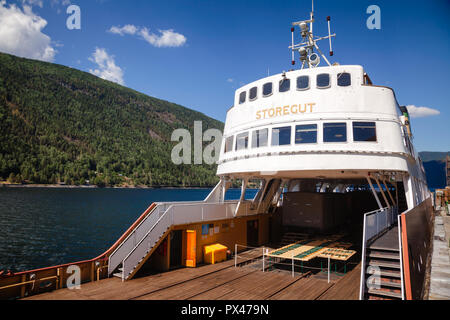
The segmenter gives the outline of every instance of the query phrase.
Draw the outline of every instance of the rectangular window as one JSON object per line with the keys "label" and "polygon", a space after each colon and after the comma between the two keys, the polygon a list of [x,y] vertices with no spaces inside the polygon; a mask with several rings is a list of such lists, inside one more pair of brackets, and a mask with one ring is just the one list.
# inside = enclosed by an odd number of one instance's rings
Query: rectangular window
{"label": "rectangular window", "polygon": [[338,73],[337,76],[337,82],[338,86],[350,86],[351,84],[351,77],[350,73]]}
{"label": "rectangular window", "polygon": [[279,83],[279,92],[286,92],[290,90],[290,79],[282,79]]}
{"label": "rectangular window", "polygon": [[246,91],[244,91],[240,93],[239,98],[239,104],[241,104],[245,102],[246,98]]}
{"label": "rectangular window", "polygon": [[287,127],[283,127],[273,128],[272,131],[272,146],[285,145],[290,145],[291,141],[291,127],[289,126]]}
{"label": "rectangular window", "polygon": [[269,96],[272,94],[272,83],[270,82],[263,85],[263,95],[264,97]]}
{"label": "rectangular window", "polygon": [[226,153],[232,151],[233,145],[234,136],[229,136],[231,137],[227,137],[225,141],[225,147],[224,152]]}
{"label": "rectangular window", "polygon": [[346,123],[325,123],[324,126],[323,130],[324,136],[323,138],[324,142],[347,142]]}
{"label": "rectangular window", "polygon": [[305,90],[309,89],[309,76],[299,76],[297,79],[297,90]]}
{"label": "rectangular window", "polygon": [[298,125],[296,126],[295,139],[295,143],[297,144],[310,143],[316,143],[317,141],[317,125],[315,124],[310,124],[308,125]]}
{"label": "rectangular window", "polygon": [[376,126],[375,122],[353,122],[353,140],[356,141],[377,141],[376,132]]}
{"label": "rectangular window", "polygon": [[250,89],[249,92],[249,100],[251,101],[256,99],[257,95],[257,87],[254,87]]}
{"label": "rectangular window", "polygon": [[252,148],[255,148],[264,147],[268,145],[268,129],[266,128],[264,129],[256,130],[252,132]]}
{"label": "rectangular window", "polygon": [[330,85],[330,75],[328,74],[318,74],[316,78],[316,83],[318,88],[328,88]]}
{"label": "rectangular window", "polygon": [[236,150],[238,150],[247,149],[248,147],[249,133],[247,132],[243,132],[245,133],[241,133],[236,136]]}

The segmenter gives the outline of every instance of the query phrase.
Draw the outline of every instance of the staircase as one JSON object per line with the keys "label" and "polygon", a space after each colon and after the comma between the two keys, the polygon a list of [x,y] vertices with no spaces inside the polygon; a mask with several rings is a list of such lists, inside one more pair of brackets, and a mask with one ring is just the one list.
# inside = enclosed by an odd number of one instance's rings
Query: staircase
{"label": "staircase", "polygon": [[121,263],[117,269],[119,272],[112,273],[114,274],[112,275],[121,279],[123,278],[123,268]]}
{"label": "staircase", "polygon": [[393,300],[402,299],[401,286],[401,279],[400,256],[398,248],[394,249],[372,246],[367,249],[366,279],[372,275],[369,271],[371,266],[379,268],[380,274],[380,288],[367,288],[366,295],[366,299],[372,300],[377,299],[384,299]]}
{"label": "staircase", "polygon": [[[375,300],[395,300],[402,299],[402,286],[400,254],[398,246],[398,228],[395,226],[376,239],[366,248],[365,279],[365,295],[364,299]],[[367,284],[368,279],[373,276],[374,270],[379,270],[379,287],[374,289],[376,282],[371,282],[370,287]],[[375,280],[377,278],[371,278]]]}
{"label": "staircase", "polygon": [[171,229],[170,216],[163,214],[161,217],[142,239],[128,254],[120,264],[116,270],[119,272],[113,272],[113,276],[121,278],[122,280],[126,280],[132,277],[151,255],[162,241],[169,233]]}
{"label": "staircase", "polygon": [[[170,232],[173,225],[183,225],[202,222],[229,219],[235,217],[236,210],[238,206],[238,201],[229,201],[217,203],[210,203],[202,201],[190,201],[186,202],[170,202],[158,203],[118,246],[114,252],[109,256],[108,265],[108,274],[121,278],[123,280],[131,279],[150,256],[162,241]],[[246,216],[256,214],[256,212],[248,210],[247,206],[243,206],[239,213]]]}
{"label": "staircase", "polygon": [[[143,264],[148,258],[151,254],[158,246],[162,240],[166,237],[170,230],[170,226],[167,226],[166,230],[158,237],[157,236],[157,240],[152,243],[154,244],[149,244],[148,247],[149,249],[144,252],[146,253],[141,254],[141,258],[136,262],[133,264],[135,265],[130,268],[128,268],[124,275],[124,270],[123,263],[120,263],[118,267],[115,270],[119,272],[114,272],[112,275],[116,277],[120,278],[123,280],[130,278],[130,276],[134,275]],[[125,258],[126,260],[134,251],[134,250]]]}

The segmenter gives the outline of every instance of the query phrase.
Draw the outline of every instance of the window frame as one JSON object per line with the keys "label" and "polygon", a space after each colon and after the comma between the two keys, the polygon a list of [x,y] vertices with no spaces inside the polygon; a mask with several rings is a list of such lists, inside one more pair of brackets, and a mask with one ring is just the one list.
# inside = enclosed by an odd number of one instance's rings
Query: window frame
{"label": "window frame", "polygon": [[[347,72],[344,71],[344,72],[337,73],[336,79],[337,81],[337,86],[342,87],[348,87],[352,85],[352,78],[351,73]],[[345,75],[343,74],[348,74],[349,76],[349,84],[347,85],[341,85],[339,84],[340,76]]]}
{"label": "window frame", "polygon": [[[236,140],[234,148],[234,151],[238,151],[245,150],[249,148],[249,144],[250,140],[249,131],[245,131],[238,134],[236,134]],[[238,139],[241,135],[242,136],[246,137],[246,146],[241,148],[238,148],[239,144],[238,143]]]}
{"label": "window frame", "polygon": [[[272,147],[277,146],[291,146],[292,144],[292,125],[287,126],[275,127],[271,128],[271,139],[270,144]],[[289,128],[289,143],[285,144],[280,144],[280,139],[278,139],[278,144],[274,145],[273,143],[274,133],[274,129],[286,129],[284,128]]]}
{"label": "window frame", "polygon": [[[323,143],[348,143],[349,138],[347,122],[327,122],[322,124],[322,133],[323,137],[322,139]],[[345,140],[343,141],[326,141],[326,137],[325,130],[328,124],[329,125],[335,125],[338,124],[344,124],[345,126]]]}
{"label": "window frame", "polygon": [[[321,73],[316,75],[316,88],[321,89],[326,89],[331,87],[331,75],[328,73]],[[319,86],[318,83],[318,77],[322,75],[328,75],[328,80],[329,78],[328,85],[326,86]]]}
{"label": "window frame", "polygon": [[[239,104],[242,104],[246,102],[246,97],[247,99],[246,94],[246,90],[242,91],[239,95],[239,101],[238,99]],[[244,95],[244,98],[242,102],[241,100],[241,96]]]}
{"label": "window frame", "polygon": [[[252,130],[252,135],[251,139],[252,139],[250,148],[252,149],[256,149],[266,147],[268,147],[269,143],[269,128],[261,128],[263,129],[258,129]],[[264,145],[257,145],[259,146],[254,145],[255,140],[256,136],[260,136],[256,133],[258,133],[262,131],[266,131],[266,144]]]}
{"label": "window frame", "polygon": [[[259,87],[255,86],[249,89],[249,93],[248,95],[249,101],[253,101],[257,99],[258,97],[258,88]],[[251,92],[254,88],[256,90],[255,97],[253,98],[251,98]]]}
{"label": "window frame", "polygon": [[[268,82],[264,84],[263,83],[262,90],[262,97],[268,97],[272,95],[273,95],[273,82]],[[268,94],[264,94],[264,87],[267,85],[270,84],[271,86],[271,92]]]}
{"label": "window frame", "polygon": [[[291,79],[289,78],[283,78],[283,79],[279,81],[279,83],[278,92],[281,93],[289,92],[291,89]],[[288,82],[289,84],[289,86],[287,90],[281,91],[281,86],[284,82]]]}
{"label": "window frame", "polygon": [[[302,91],[309,90],[311,86],[311,84],[310,77],[307,75],[301,75],[303,76],[298,76],[296,80],[296,90],[298,91]],[[299,88],[298,85],[298,79],[303,77],[306,77],[308,80],[308,86],[305,88]]]}
{"label": "window frame", "polygon": [[[312,123],[310,124],[299,124],[295,125],[294,137],[294,145],[315,144],[319,143],[318,142],[319,131],[319,127],[317,123]],[[315,138],[315,142],[297,142],[297,128],[302,126],[315,126],[315,131],[316,135]],[[311,131],[313,130],[308,130]]]}
{"label": "window frame", "polygon": [[[375,121],[352,121],[352,127],[353,141],[356,142],[377,143],[378,143],[377,126]],[[355,132],[355,124],[358,123],[365,123],[370,124],[368,123],[373,123],[373,126],[375,133],[375,140],[356,140],[355,137],[356,137]],[[373,127],[368,127],[368,128],[372,128]]]}
{"label": "window frame", "polygon": [[[230,135],[232,136],[225,137],[224,150],[224,154],[226,153],[233,152],[234,142],[234,135]],[[230,138],[231,138],[231,145],[230,149],[227,149],[227,143]]]}

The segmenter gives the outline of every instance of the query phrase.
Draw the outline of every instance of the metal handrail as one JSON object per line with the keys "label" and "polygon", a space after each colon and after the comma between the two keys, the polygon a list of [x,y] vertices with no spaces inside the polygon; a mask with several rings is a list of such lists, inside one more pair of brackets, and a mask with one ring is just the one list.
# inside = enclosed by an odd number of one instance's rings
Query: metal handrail
{"label": "metal handrail", "polygon": [[400,265],[401,285],[401,290],[402,300],[405,300],[404,284],[403,271],[403,259],[402,255],[403,251],[402,237],[401,236],[402,232],[401,227],[402,229],[400,218],[401,220],[400,215],[397,216],[398,224],[398,233],[399,249],[400,261]]}
{"label": "metal handrail", "polygon": [[[181,224],[192,223],[207,220],[207,221],[218,220],[225,218],[232,218],[233,216],[234,210],[230,210],[230,217],[229,215],[227,206],[236,204],[240,201],[236,200],[237,201],[232,201],[213,203],[202,202],[201,209],[201,217],[199,220],[188,215],[183,215],[184,220],[177,221],[174,223],[174,213],[176,208],[181,208],[189,206],[198,206],[199,203],[190,202],[181,204],[179,203],[170,205],[167,209],[147,232],[144,236],[125,257],[122,261],[122,268],[123,266],[122,277],[123,280],[127,279],[133,268],[139,263],[137,259],[142,259],[154,246],[157,242],[157,240],[152,243],[150,241],[148,249],[145,253],[136,258],[134,262],[131,263],[130,268],[127,263],[130,258],[150,235],[156,227],[161,227],[163,230],[152,239],[159,239],[170,226],[174,224]],[[225,206],[225,216],[204,219],[204,208],[207,207],[218,206]],[[169,217],[168,222],[163,226],[158,225],[167,217]]]}
{"label": "metal handrail", "polygon": [[[166,210],[168,210],[164,207],[173,204],[183,204],[189,202],[182,201],[174,202],[157,202],[155,207],[151,210],[127,236],[117,247],[110,255],[108,261],[108,274],[111,274],[123,260],[123,256],[125,256],[136,244],[140,239],[136,239],[136,235],[138,231],[140,231],[141,227],[145,223],[151,218],[154,218],[156,213],[161,214],[161,208],[164,208],[163,215]],[[204,201],[191,201],[189,203],[201,203]],[[123,247],[124,252],[120,253]],[[144,230],[141,232],[145,232],[145,228]],[[117,254],[119,256],[116,258]],[[128,247],[125,246],[128,245]]]}

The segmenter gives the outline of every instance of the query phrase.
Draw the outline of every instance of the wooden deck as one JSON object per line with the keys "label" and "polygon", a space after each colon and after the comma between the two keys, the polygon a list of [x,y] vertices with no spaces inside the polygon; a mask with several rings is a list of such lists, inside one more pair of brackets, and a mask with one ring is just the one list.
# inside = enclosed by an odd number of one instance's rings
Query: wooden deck
{"label": "wooden deck", "polygon": [[[359,285],[359,269],[356,268],[337,281],[327,283],[327,280],[308,274],[297,274],[293,278],[288,272],[282,271],[263,272],[256,268],[249,266],[234,268],[234,260],[229,260],[221,263],[193,268],[183,268],[155,275],[146,276],[123,282],[115,277],[93,282],[82,284],[80,289],[62,289],[26,298],[32,300],[189,300],[262,300],[266,299],[279,300],[303,300],[326,299],[358,299]],[[246,253],[246,258],[238,259],[239,263],[250,261],[252,256],[258,257],[261,251],[260,249]]]}

